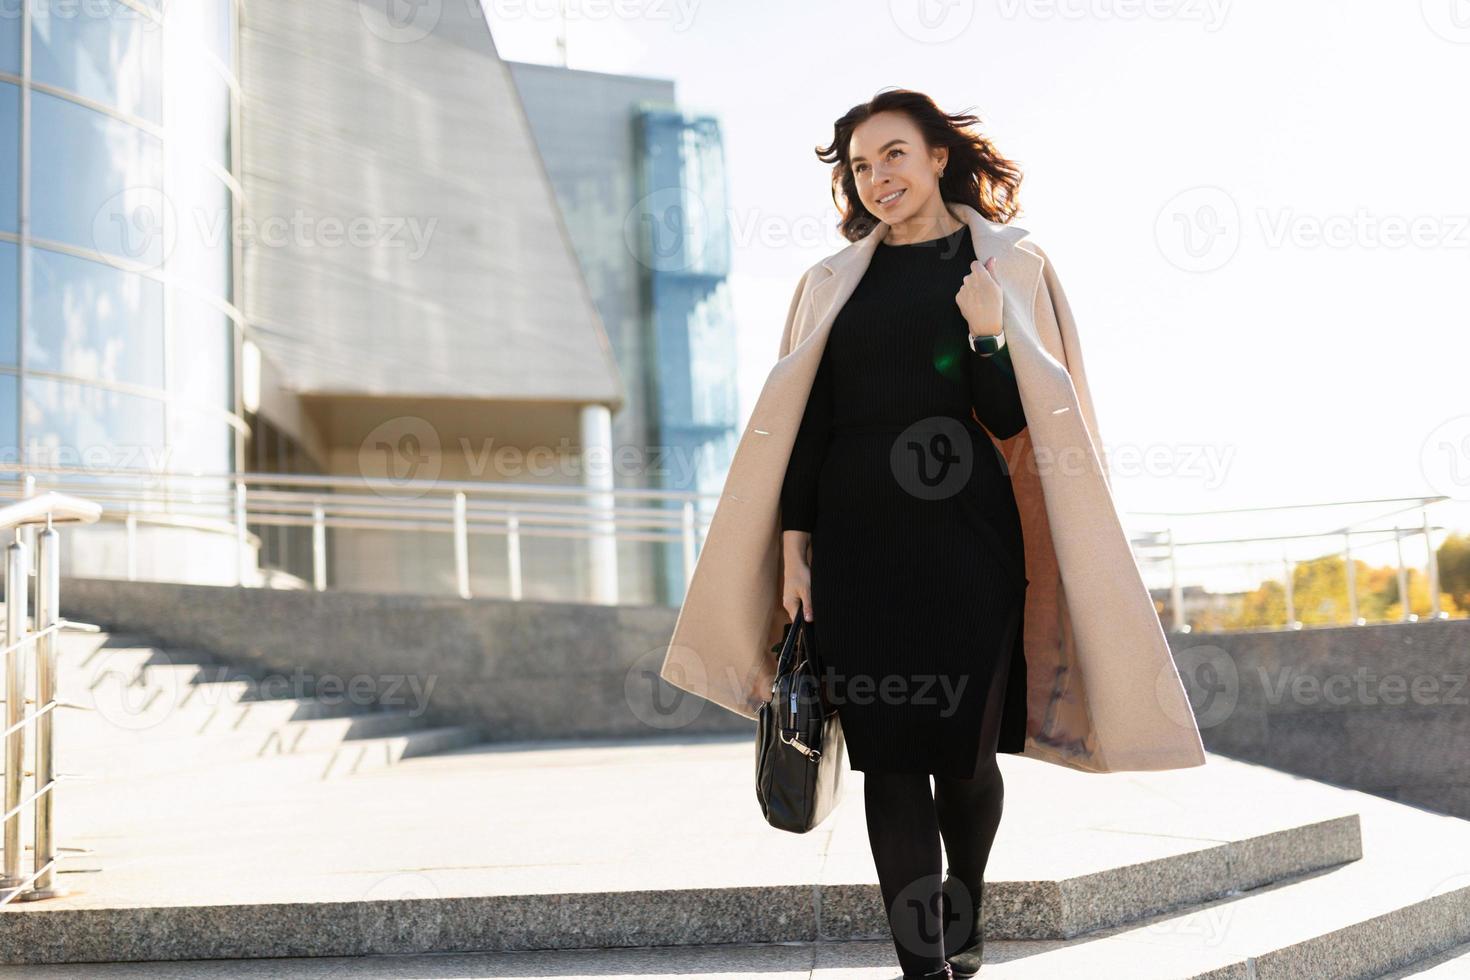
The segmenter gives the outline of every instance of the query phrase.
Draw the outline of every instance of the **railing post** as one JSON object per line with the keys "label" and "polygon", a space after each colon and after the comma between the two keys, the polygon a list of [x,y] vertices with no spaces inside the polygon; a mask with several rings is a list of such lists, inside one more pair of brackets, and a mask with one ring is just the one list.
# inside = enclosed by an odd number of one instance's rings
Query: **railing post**
{"label": "railing post", "polygon": [[692,579],[696,557],[695,518],[694,500],[690,499],[684,502],[682,509],[682,536],[684,575],[686,591]]}
{"label": "railing post", "polygon": [[1351,552],[1351,530],[1344,530],[1344,552],[1349,611],[1349,625],[1361,625],[1358,614],[1358,608],[1356,592],[1356,582],[1355,569]]}
{"label": "railing post", "polygon": [[1433,540],[1433,530],[1428,508],[1423,509],[1423,530],[1427,556],[1426,565],[1427,580],[1430,596],[1430,619],[1435,620],[1443,618],[1440,602],[1439,572],[1436,552]]}
{"label": "railing post", "polygon": [[507,556],[511,599],[518,601],[522,598],[522,574],[521,547],[518,517],[513,515],[508,518],[507,525]]}
{"label": "railing post", "polygon": [[[53,704],[57,699],[57,632],[51,631],[35,640],[36,666],[35,774],[33,786],[35,795],[33,885],[20,898],[27,901],[68,895],[70,891],[55,884],[54,804],[56,796],[54,785],[54,725],[56,710]],[[59,584],[59,532],[51,526],[49,518],[47,527],[38,533],[35,614],[35,631],[39,633],[60,621]]]}
{"label": "railing post", "polygon": [[249,570],[247,533],[247,493],[244,481],[235,481],[234,518],[236,533],[237,557],[237,584],[243,587],[249,578]]}
{"label": "railing post", "polygon": [[1294,605],[1294,564],[1287,556],[1283,554],[1284,583],[1285,587],[1286,621],[1286,629],[1298,629],[1302,624],[1297,621]]}
{"label": "railing post", "polygon": [[29,562],[28,550],[17,527],[15,538],[6,548],[6,646],[9,650],[5,665],[6,689],[5,712],[7,732],[5,740],[4,805],[7,816],[3,822],[3,875],[0,879],[0,889],[15,889],[25,880],[21,873],[21,816],[20,811],[26,726],[22,725],[26,700],[26,651],[18,646],[26,632]]}
{"label": "railing post", "polygon": [[469,580],[467,526],[467,501],[464,491],[456,491],[453,500],[453,527],[457,590],[460,597],[466,599],[471,598]]}
{"label": "railing post", "polygon": [[1410,606],[1408,570],[1404,560],[1402,541],[1402,531],[1399,525],[1395,524],[1394,530],[1397,559],[1397,583],[1402,605],[1401,622],[1417,621],[1417,617],[1411,613]]}
{"label": "railing post", "polygon": [[137,522],[135,510],[135,502],[130,500],[127,505],[128,514],[125,520],[126,538],[125,548],[126,572],[128,581],[136,581],[137,531]]}
{"label": "railing post", "polygon": [[1168,540],[1168,559],[1170,568],[1171,580],[1170,596],[1173,613],[1175,630],[1181,632],[1190,632],[1190,626],[1185,620],[1183,607],[1182,586],[1179,578],[1175,545],[1175,533],[1172,527],[1167,530]]}
{"label": "railing post", "polygon": [[313,583],[315,591],[324,591],[326,587],[326,540],[323,504],[318,499],[313,506],[312,543],[313,567]]}

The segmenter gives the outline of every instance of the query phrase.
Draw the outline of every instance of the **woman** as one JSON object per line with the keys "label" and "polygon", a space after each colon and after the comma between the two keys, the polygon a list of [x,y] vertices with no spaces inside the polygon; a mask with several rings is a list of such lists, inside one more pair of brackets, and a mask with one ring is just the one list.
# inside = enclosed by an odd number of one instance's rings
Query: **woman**
{"label": "woman", "polygon": [[[866,826],[903,977],[971,977],[979,970],[983,941],[981,902],[984,871],[1002,813],[1003,785],[995,754],[1024,749],[1026,680],[1021,629],[1027,584],[1021,524],[1007,469],[990,438],[1009,439],[1027,426],[1002,327],[1002,292],[990,269],[977,261],[968,226],[951,214],[945,202],[965,202],[991,221],[1006,222],[1015,215],[1019,171],[969,128],[975,116],[946,114],[922,93],[887,91],[838,119],[832,144],[818,150],[845,199],[844,234],[855,241],[881,220],[890,226],[857,286],[832,324],[781,487],[782,605],[793,619],[800,608],[813,625],[827,692],[841,718],[851,769],[864,771]],[[941,881],[941,842],[949,864]]]}

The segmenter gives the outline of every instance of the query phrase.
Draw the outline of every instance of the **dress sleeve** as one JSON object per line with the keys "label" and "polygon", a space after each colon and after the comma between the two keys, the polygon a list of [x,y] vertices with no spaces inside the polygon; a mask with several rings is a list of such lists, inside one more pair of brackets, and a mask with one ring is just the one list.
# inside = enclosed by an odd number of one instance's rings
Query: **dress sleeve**
{"label": "dress sleeve", "polygon": [[787,467],[781,493],[781,530],[811,531],[816,523],[818,479],[829,440],[832,417],[832,392],[827,358],[822,356],[812,385]]}
{"label": "dress sleeve", "polygon": [[1010,348],[1008,344],[989,357],[970,351],[969,379],[973,406],[980,421],[998,439],[1008,439],[1025,429],[1027,425],[1010,355]]}

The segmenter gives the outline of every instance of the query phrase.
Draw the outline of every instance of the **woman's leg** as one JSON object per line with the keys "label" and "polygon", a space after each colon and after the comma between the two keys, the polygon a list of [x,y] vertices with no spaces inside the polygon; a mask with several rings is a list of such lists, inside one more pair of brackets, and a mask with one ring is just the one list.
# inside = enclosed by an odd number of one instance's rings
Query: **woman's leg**
{"label": "woman's leg", "polygon": [[972,948],[981,937],[982,927],[980,912],[984,874],[1002,814],[1005,789],[996,756],[1011,649],[1022,611],[1016,610],[1008,631],[1003,657],[990,687],[984,711],[976,772],[968,780],[936,774],[934,792],[936,812],[947,859],[949,911],[946,917],[947,955]]}
{"label": "woman's leg", "polygon": [[900,965],[905,974],[916,976],[941,970],[945,966],[942,928],[940,919],[941,843],[929,773],[864,772],[864,786],[867,829],[883,898]]}

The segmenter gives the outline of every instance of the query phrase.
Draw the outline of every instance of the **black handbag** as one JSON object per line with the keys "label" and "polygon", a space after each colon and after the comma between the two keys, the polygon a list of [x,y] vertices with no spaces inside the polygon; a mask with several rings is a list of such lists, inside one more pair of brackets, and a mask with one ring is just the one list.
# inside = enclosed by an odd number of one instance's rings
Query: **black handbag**
{"label": "black handbag", "polygon": [[844,762],[844,739],[836,709],[828,703],[821,686],[813,625],[806,621],[798,600],[796,619],[787,626],[783,641],[771,650],[779,652],[770,700],[762,703],[757,710],[756,788],[763,815],[771,827],[803,834],[819,826],[839,800]]}

